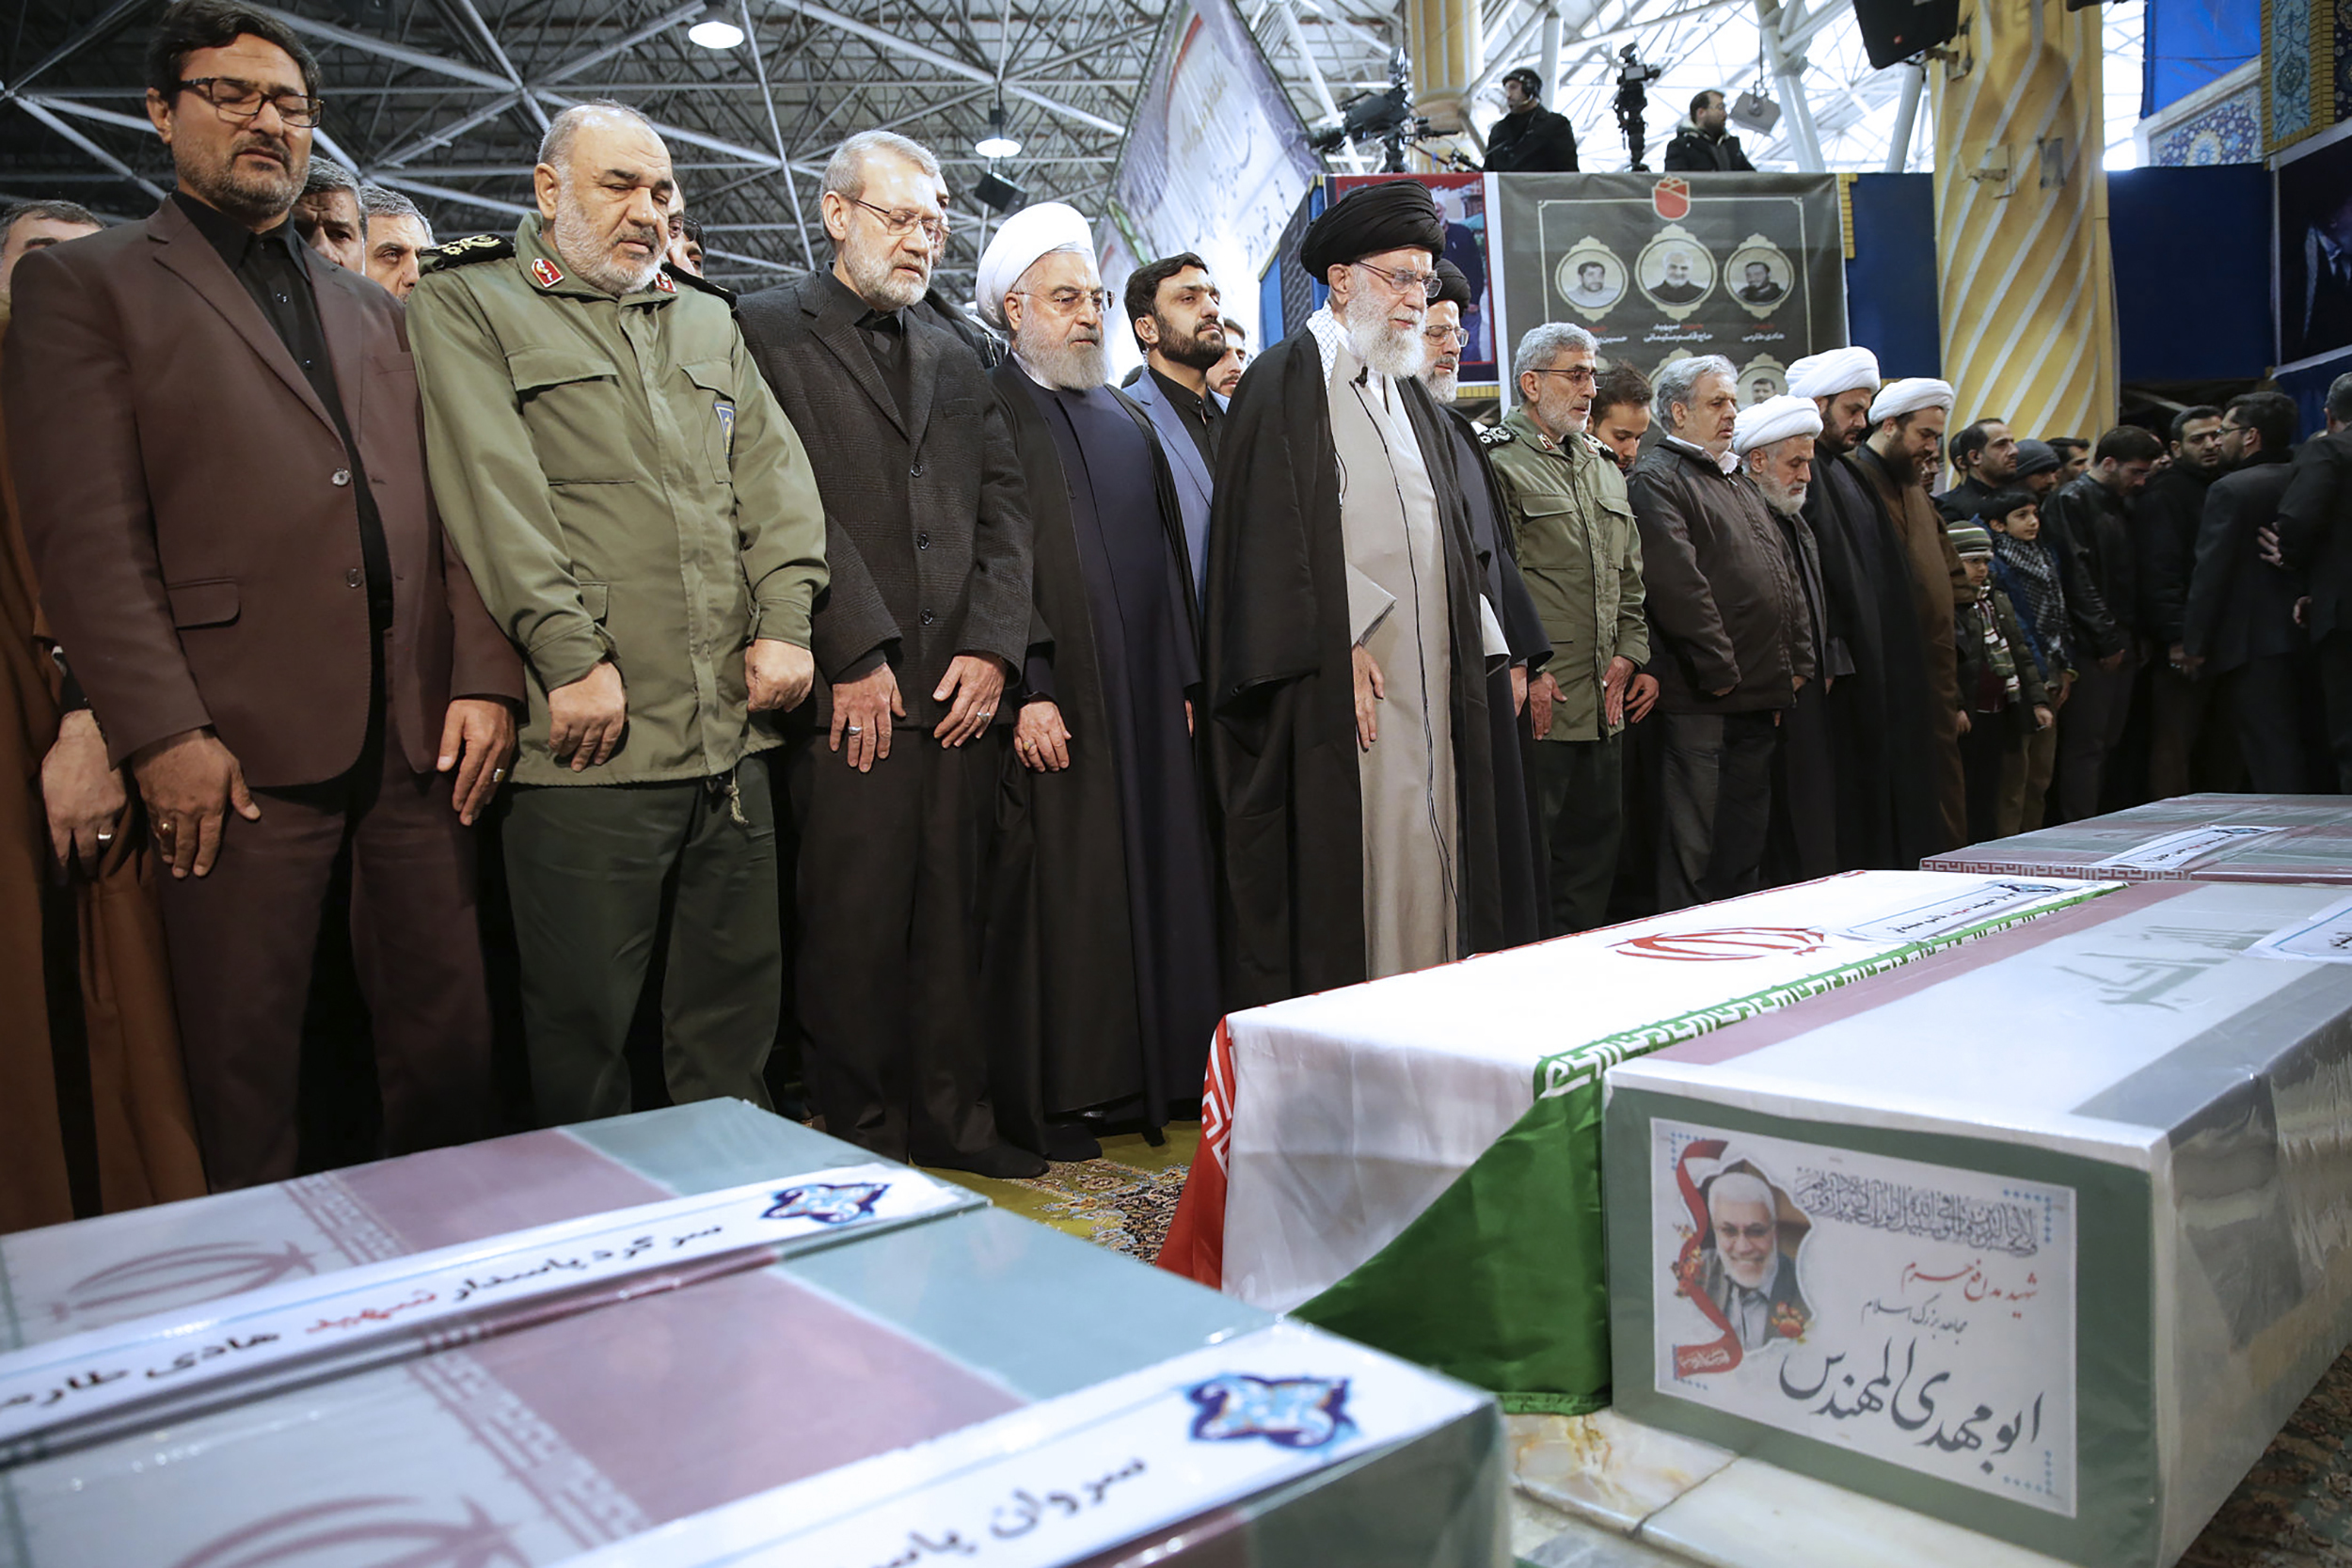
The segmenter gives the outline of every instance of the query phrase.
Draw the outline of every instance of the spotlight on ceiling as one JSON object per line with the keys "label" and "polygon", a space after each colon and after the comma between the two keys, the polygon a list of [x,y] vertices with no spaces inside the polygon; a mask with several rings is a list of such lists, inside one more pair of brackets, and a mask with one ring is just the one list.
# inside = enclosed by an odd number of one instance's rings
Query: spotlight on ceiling
{"label": "spotlight on ceiling", "polygon": [[974,143],[974,150],[983,157],[992,160],[1015,157],[1020,153],[1022,144],[1008,134],[1004,105],[1000,100],[992,109],[989,116],[987,133]]}
{"label": "spotlight on ceiling", "polygon": [[710,50],[729,50],[739,46],[744,40],[744,32],[732,17],[724,5],[714,0],[702,16],[688,28],[688,39],[695,44]]}

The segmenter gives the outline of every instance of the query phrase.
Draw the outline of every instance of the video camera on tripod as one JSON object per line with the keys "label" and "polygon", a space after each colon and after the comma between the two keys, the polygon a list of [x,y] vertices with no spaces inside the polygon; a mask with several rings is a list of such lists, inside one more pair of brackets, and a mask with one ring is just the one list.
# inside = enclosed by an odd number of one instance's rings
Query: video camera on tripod
{"label": "video camera on tripod", "polygon": [[1384,171],[1403,173],[1405,146],[1431,135],[1430,120],[1414,116],[1407,61],[1402,50],[1392,55],[1390,66],[1391,87],[1379,92],[1359,94],[1341,105],[1337,119],[1327,117],[1311,128],[1310,146],[1320,156],[1328,157],[1352,145],[1380,144],[1385,150]]}
{"label": "video camera on tripod", "polygon": [[1647,172],[1644,160],[1646,141],[1645,121],[1647,86],[1664,74],[1662,66],[1642,64],[1638,59],[1635,44],[1629,42],[1618,51],[1617,92],[1613,102],[1614,115],[1629,150],[1630,171]]}

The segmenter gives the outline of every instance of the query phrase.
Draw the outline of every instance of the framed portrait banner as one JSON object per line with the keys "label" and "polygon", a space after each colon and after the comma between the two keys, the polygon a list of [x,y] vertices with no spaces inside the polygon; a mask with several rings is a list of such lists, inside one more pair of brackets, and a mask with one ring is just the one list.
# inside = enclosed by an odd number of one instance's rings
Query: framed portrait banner
{"label": "framed portrait banner", "polygon": [[1845,277],[1835,175],[1511,174],[1492,178],[1500,195],[1497,226],[1505,315],[1518,333],[1541,322],[1565,321],[1593,332],[1605,364],[1629,363],[1648,377],[1672,361],[1696,355],[1723,355],[1734,363],[1742,406],[1785,391],[1787,367],[1799,357],[1847,343]]}
{"label": "framed portrait banner", "polygon": [[1650,1194],[1655,1388],[1658,1392],[2065,1516],[2075,1513],[2075,1194],[2072,1188],[1656,1117],[1651,1122]]}
{"label": "framed portrait banner", "polygon": [[2312,138],[2276,160],[2275,299],[2277,303],[2280,366],[2287,369],[2352,347],[2352,124]]}

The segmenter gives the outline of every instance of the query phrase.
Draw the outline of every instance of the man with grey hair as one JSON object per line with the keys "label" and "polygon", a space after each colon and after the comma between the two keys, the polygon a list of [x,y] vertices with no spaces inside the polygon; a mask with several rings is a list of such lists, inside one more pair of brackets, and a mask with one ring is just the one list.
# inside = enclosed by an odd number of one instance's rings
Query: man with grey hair
{"label": "man with grey hair", "polygon": [[18,203],[0,212],[0,303],[9,298],[9,283],[18,261],[32,252],[99,231],[104,226],[87,209],[70,201],[53,200]]}
{"label": "man with grey hair", "polygon": [[549,129],[533,180],[539,207],[509,238],[475,235],[432,253],[408,305],[435,492],[449,530],[528,668],[528,712],[503,843],[520,956],[524,1018],[538,1117],[553,1125],[628,1112],[632,1099],[624,1048],[659,931],[669,930],[661,1010],[667,1089],[675,1101],[730,1096],[768,1104],[762,1070],[777,1028],[783,983],[775,816],[762,752],[779,743],[782,718],[811,688],[810,617],[825,584],[823,514],[806,453],[759,377],[720,290],[662,268],[671,168],[667,147],[640,115],[615,103],[567,108]]}
{"label": "man with grey hair", "polygon": [[1003,778],[985,958],[993,1096],[999,1126],[1013,1142],[1059,1161],[1100,1154],[1077,1114],[1141,1121],[1155,1135],[1176,1105],[1198,1097],[1219,1009],[1208,828],[1191,746],[1191,708],[1200,692],[1192,573],[1172,469],[1147,413],[1107,385],[1104,291],[1086,218],[1067,204],[1043,202],[1009,216],[979,259],[977,302],[983,319],[1010,337],[1011,357],[989,374],[1020,457],[1034,530],[1033,594],[1041,627],[1015,692],[1014,766]]}
{"label": "man with grey hair", "polygon": [[1664,437],[1637,463],[1627,488],[1641,537],[1654,669],[1660,678],[1662,730],[1658,898],[1669,910],[1752,892],[1759,882],[1772,820],[1772,769],[1780,717],[1815,672],[1815,650],[1798,563],[1755,486],[1738,477],[1730,451],[1738,410],[1735,369],[1720,355],[1677,359],[1660,371],[1653,402]]}
{"label": "man with grey hair", "polygon": [[297,198],[292,215],[297,230],[315,252],[349,272],[364,272],[366,216],[362,208],[360,182],[351,170],[331,159],[313,153],[301,195]]}
{"label": "man with grey hair", "polygon": [[884,1155],[1002,1178],[1041,1175],[1044,1160],[1000,1141],[988,1094],[979,959],[982,855],[1014,715],[1002,699],[1032,645],[1031,524],[1014,443],[976,354],[916,311],[947,239],[938,160],[924,147],[888,132],[849,137],[827,167],[820,199],[833,266],[742,300],[739,315],[758,366],[808,444],[825,510],[832,593],[813,622],[817,702],[792,731],[782,761],[798,825],[799,1030],[809,1085],[832,1133]]}
{"label": "man with grey hair", "polygon": [[401,192],[372,184],[360,187],[359,200],[366,221],[365,274],[399,298],[406,299],[418,281],[421,254],[435,245],[430,228],[416,203]]}
{"label": "man with grey hair", "polygon": [[1556,657],[1534,683],[1534,751],[1549,887],[1549,935],[1588,929],[1604,923],[1623,829],[1623,731],[1655,702],[1659,682],[1642,670],[1650,657],[1641,546],[1623,476],[1613,457],[1590,436],[1598,347],[1589,331],[1556,322],[1532,329],[1521,340],[1512,362],[1519,404],[1488,436],[1488,451],[1524,574]]}

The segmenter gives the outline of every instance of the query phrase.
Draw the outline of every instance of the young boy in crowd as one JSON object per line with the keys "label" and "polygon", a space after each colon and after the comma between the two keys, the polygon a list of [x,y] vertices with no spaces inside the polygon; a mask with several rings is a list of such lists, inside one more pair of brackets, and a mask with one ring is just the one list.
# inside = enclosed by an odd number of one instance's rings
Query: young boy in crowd
{"label": "young boy in crowd", "polygon": [[[2068,612],[2057,559],[2042,540],[2037,499],[2024,490],[2004,490],[1986,499],[1979,516],[1994,541],[1993,581],[2010,602],[2054,714],[2063,706],[2074,676],[2073,649],[2068,638]],[[2005,762],[1996,817],[1996,837],[2035,831],[2042,825],[2045,800],[2054,770],[2056,727],[2043,726],[2026,736],[2021,752]]]}
{"label": "young boy in crowd", "polygon": [[1970,841],[1981,842],[2002,836],[2000,821],[2004,776],[2013,768],[2022,782],[2027,739],[2050,728],[2054,716],[2032,646],[2021,627],[2009,596],[1992,582],[1994,548],[1989,530],[1971,522],[1951,525],[1947,531],[1967,574],[1972,598],[1956,609],[1955,624],[1962,710],[1960,744],[1965,781]]}

